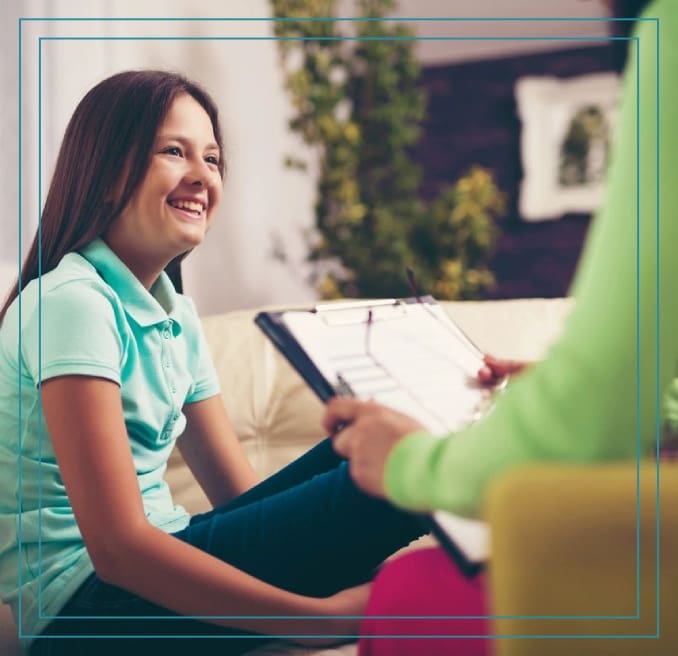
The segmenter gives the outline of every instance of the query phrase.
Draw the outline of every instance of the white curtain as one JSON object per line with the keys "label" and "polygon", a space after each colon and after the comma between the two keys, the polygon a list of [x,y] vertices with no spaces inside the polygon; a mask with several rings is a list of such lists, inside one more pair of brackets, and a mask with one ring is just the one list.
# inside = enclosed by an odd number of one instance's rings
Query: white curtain
{"label": "white curtain", "polygon": [[[161,68],[181,72],[204,85],[216,100],[222,115],[228,171],[222,208],[206,240],[182,265],[185,292],[194,298],[201,315],[273,303],[305,302],[316,297],[307,280],[305,231],[313,224],[314,176],[284,169],[283,160],[287,153],[309,158],[309,154],[286,127],[291,111],[285,92],[273,33],[268,0],[234,0],[200,6],[200,18],[252,18],[265,20],[175,20],[195,15],[197,5],[189,0],[115,0],[62,1],[32,0],[5,5],[10,32],[3,44],[2,72],[5,89],[19,89],[18,56],[18,18],[94,17],[103,20],[22,20],[21,84],[22,110],[21,226],[19,230],[18,201],[7,202],[0,216],[2,243],[0,250],[0,282],[2,295],[16,276],[20,231],[23,254],[32,238],[65,126],[77,102],[91,86],[112,73],[131,68]],[[17,170],[19,117],[17,93],[2,98],[4,140],[8,142],[2,162],[5,181],[16,178],[10,174]],[[274,247],[282,243],[288,259],[284,264],[272,256]],[[141,17],[162,17],[157,20],[115,20]]]}
{"label": "white curtain", "polygon": [[[23,253],[32,237],[39,216],[38,161],[42,155],[42,194],[46,189],[63,130],[77,102],[89,87],[108,75],[127,68],[158,67],[178,70],[203,83],[216,99],[222,113],[229,170],[221,212],[205,243],[182,265],[185,289],[204,314],[271,303],[286,303],[313,299],[314,293],[307,283],[305,232],[313,225],[314,176],[286,170],[281,163],[287,153],[313,160],[286,127],[291,109],[285,94],[272,29],[269,0],[225,0],[197,4],[191,0],[1,0],[0,5],[4,38],[0,40],[3,93],[1,99],[3,156],[0,160],[6,193],[0,218],[0,295],[16,276],[19,247],[18,198],[11,185],[18,182],[18,18],[97,17],[95,21],[24,20],[22,31],[22,100],[21,237]],[[576,30],[568,21],[476,23],[418,22],[419,35],[494,34],[542,35],[546,41],[422,41],[416,45],[422,62],[431,64],[486,56],[507,56],[521,51],[563,47],[566,42],[550,39],[568,31],[593,37],[604,35],[608,26],[595,19],[606,15],[601,3],[560,0],[545,4],[539,0],[478,0],[470,5],[460,0],[399,0],[399,16],[578,16],[595,20],[576,24]],[[285,249],[289,261],[284,265],[271,256],[276,238]],[[356,0],[340,0],[339,14],[355,16]],[[166,20],[195,17],[259,18],[265,20]],[[38,139],[38,77],[42,94],[41,135]],[[110,20],[142,16],[159,18],[150,21]],[[96,37],[89,42],[74,37]]]}

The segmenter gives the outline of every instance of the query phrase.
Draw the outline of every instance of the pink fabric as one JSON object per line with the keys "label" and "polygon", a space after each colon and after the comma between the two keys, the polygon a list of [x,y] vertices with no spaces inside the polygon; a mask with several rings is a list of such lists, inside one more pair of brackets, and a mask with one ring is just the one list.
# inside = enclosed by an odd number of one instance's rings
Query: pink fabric
{"label": "pink fabric", "polygon": [[[428,656],[488,656],[492,654],[491,639],[478,637],[490,634],[490,621],[482,617],[488,614],[485,598],[484,578],[482,574],[470,579],[462,575],[449,556],[441,548],[428,548],[410,552],[388,563],[376,578],[361,629],[358,656],[409,656],[422,654]],[[477,619],[464,618],[453,619],[449,616],[481,616]],[[414,616],[413,619],[398,619],[397,616]],[[439,620],[425,616],[448,616]],[[377,616],[387,617],[380,620]]]}

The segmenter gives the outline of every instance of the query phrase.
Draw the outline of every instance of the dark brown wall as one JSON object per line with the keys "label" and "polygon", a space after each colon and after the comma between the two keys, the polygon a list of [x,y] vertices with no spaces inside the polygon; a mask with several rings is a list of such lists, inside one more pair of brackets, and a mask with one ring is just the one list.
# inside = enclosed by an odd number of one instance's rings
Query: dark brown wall
{"label": "dark brown wall", "polygon": [[508,212],[500,222],[501,236],[491,265],[499,283],[487,298],[556,297],[567,293],[590,219],[589,215],[567,215],[555,222],[527,223],[520,220],[517,208],[519,184],[522,174],[519,145],[521,125],[516,112],[514,85],[521,76],[551,75],[565,78],[588,73],[619,69],[619,53],[606,41],[605,45],[446,66],[428,67],[423,70],[423,83],[429,95],[429,109],[423,135],[415,154],[424,171],[422,196],[431,199],[444,183],[456,180],[474,163],[493,169],[499,187],[508,195]]}

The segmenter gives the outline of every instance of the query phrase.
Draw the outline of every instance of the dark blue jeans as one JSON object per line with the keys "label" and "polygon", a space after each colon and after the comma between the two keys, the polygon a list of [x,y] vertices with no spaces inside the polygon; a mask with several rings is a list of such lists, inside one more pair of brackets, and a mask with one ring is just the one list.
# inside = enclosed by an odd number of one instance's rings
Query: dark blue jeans
{"label": "dark blue jeans", "polygon": [[[269,583],[300,594],[322,597],[371,579],[380,563],[393,552],[421,535],[424,531],[418,518],[361,492],[351,480],[346,463],[336,455],[328,438],[279,472],[224,506],[192,518],[190,524],[174,536]],[[243,653],[273,638],[220,627],[178,615],[119,588],[106,584],[94,574],[80,588],[32,646],[30,656],[141,655],[184,655],[193,648],[197,654],[226,656]],[[286,633],[282,619],[280,635]]]}

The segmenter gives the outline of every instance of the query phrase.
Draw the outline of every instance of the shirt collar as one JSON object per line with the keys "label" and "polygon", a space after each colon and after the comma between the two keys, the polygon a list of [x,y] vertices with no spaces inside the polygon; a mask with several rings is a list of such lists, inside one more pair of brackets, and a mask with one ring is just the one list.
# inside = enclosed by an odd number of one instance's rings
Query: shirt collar
{"label": "shirt collar", "polygon": [[162,272],[150,290],[145,289],[139,280],[102,239],[96,239],[81,249],[80,254],[92,264],[102,278],[119,296],[127,314],[139,325],[143,327],[165,322],[172,318],[172,325],[181,330],[175,315],[177,307],[177,292],[166,273]]}

